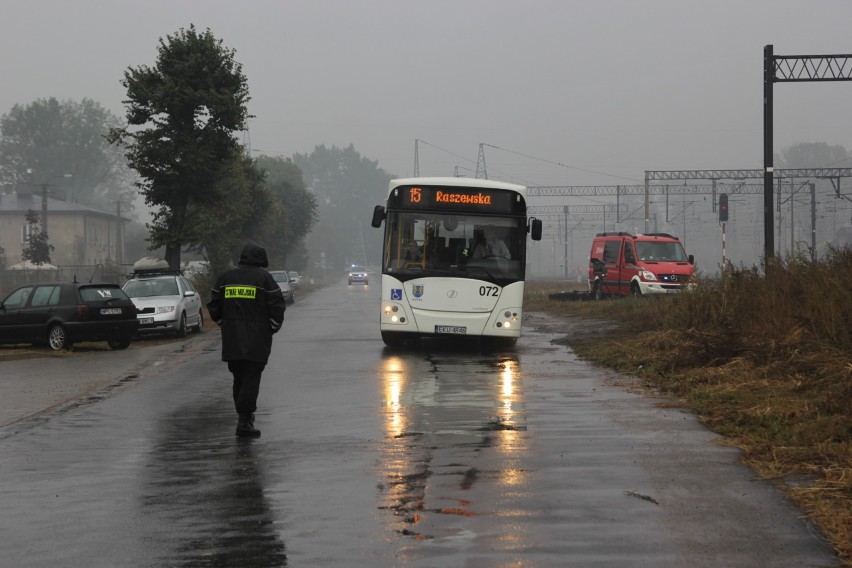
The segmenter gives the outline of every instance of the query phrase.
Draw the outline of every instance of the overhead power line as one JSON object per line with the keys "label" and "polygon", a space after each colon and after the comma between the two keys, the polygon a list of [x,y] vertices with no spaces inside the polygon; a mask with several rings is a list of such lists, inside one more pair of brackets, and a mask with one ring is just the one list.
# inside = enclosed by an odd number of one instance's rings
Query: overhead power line
{"label": "overhead power line", "polygon": [[499,147],[495,145],[482,143],[482,145],[494,148],[506,152],[547,163],[569,169],[610,177],[632,181],[642,181],[635,178],[626,177],[590,169],[573,166],[527,154]]}

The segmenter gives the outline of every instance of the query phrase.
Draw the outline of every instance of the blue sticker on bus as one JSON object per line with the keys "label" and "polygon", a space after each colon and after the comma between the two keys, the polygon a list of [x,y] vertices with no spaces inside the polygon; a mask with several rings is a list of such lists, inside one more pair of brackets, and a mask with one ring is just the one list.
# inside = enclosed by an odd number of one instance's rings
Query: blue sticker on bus
{"label": "blue sticker on bus", "polygon": [[390,294],[390,299],[393,300],[402,300],[402,289],[391,289]]}

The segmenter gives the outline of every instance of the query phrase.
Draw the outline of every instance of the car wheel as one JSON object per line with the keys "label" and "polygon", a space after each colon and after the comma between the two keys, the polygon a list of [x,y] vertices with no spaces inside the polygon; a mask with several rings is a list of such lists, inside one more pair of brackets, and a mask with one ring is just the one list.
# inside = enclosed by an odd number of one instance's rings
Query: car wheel
{"label": "car wheel", "polygon": [[175,335],[178,337],[186,337],[187,333],[187,329],[186,316],[185,311],[181,316],[178,329],[176,331]]}
{"label": "car wheel", "polygon": [[55,324],[49,329],[48,336],[48,344],[52,350],[57,351],[70,346],[70,343],[65,328],[59,324]]}
{"label": "car wheel", "polygon": [[195,332],[197,333],[201,333],[203,329],[203,315],[201,310],[199,310],[198,317],[198,323],[196,327],[195,328]]}
{"label": "car wheel", "polygon": [[641,289],[640,289],[639,285],[634,282],[631,286],[631,293],[632,297],[637,298],[641,297],[642,295]]}
{"label": "car wheel", "polygon": [[111,349],[116,350],[126,349],[131,343],[131,337],[124,337],[122,338],[112,338],[108,339],[107,343]]}

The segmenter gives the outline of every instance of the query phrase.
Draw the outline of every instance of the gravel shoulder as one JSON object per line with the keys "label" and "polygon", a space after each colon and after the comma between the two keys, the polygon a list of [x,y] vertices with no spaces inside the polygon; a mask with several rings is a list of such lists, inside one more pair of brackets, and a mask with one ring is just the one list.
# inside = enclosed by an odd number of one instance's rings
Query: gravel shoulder
{"label": "gravel shoulder", "polygon": [[36,423],[55,413],[59,413],[104,399],[139,380],[153,377],[206,351],[218,349],[221,335],[218,328],[181,338],[144,339],[136,341],[126,350],[113,351],[103,344],[85,344],[68,351],[57,354],[48,349],[12,350],[0,354],[0,429],[18,431],[26,423]]}

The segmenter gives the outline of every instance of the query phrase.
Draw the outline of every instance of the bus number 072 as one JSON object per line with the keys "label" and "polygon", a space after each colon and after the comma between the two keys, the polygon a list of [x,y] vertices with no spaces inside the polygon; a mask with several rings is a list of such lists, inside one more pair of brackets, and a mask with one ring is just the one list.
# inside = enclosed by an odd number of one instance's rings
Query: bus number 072
{"label": "bus number 072", "polygon": [[479,291],[480,296],[492,296],[497,297],[498,295],[499,288],[495,286],[480,286]]}

